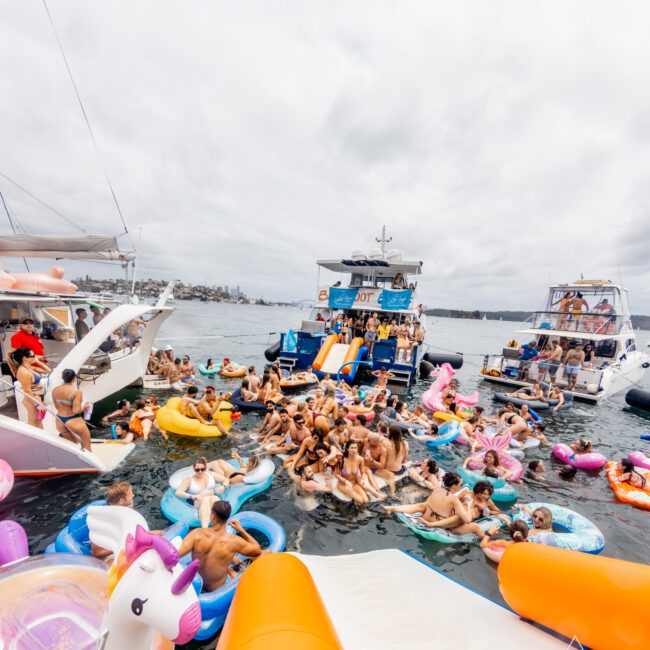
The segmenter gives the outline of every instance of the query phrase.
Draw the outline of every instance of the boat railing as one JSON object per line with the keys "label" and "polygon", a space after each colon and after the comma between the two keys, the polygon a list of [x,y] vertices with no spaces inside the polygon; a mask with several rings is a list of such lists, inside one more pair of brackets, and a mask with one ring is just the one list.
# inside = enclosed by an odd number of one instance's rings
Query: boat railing
{"label": "boat railing", "polygon": [[579,313],[552,311],[539,311],[533,313],[523,324],[525,328],[541,330],[552,330],[564,332],[571,334],[579,333],[590,334],[615,335],[620,333],[625,323],[629,323],[629,319],[622,316],[600,312],[583,312]]}
{"label": "boat railing", "polygon": [[[552,378],[548,368],[540,365],[540,360],[532,360],[526,369],[519,359],[506,356],[502,354],[495,355],[485,355],[481,374],[498,378],[506,381],[523,381],[523,371],[527,370],[525,382],[529,384],[540,382],[550,382],[562,388],[566,387],[568,379],[564,376],[565,370],[565,364],[560,365]],[[580,393],[597,394],[601,389],[601,382],[603,374],[602,368],[587,368],[583,367],[579,372],[573,392]]]}
{"label": "boat railing", "polygon": [[63,421],[56,411],[46,405],[38,399],[27,393],[21,388],[12,383],[11,382],[0,377],[0,382],[29,400],[38,408],[52,415],[55,420],[60,423],[81,447],[84,451],[81,438]]}

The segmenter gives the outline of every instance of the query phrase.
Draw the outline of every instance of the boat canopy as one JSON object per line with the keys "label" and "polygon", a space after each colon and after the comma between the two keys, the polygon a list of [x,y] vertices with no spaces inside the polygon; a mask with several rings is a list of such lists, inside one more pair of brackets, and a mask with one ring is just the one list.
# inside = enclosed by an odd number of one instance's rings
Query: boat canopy
{"label": "boat canopy", "polygon": [[120,251],[116,238],[111,236],[79,235],[38,235],[20,234],[0,237],[0,256],[59,259],[102,260],[128,262],[135,259],[135,251]]}
{"label": "boat canopy", "polygon": [[343,259],[341,260],[318,260],[317,263],[320,267],[336,273],[362,273],[365,275],[373,275],[385,277],[393,276],[398,273],[406,275],[414,275],[422,273],[422,261],[409,261],[401,260],[397,261],[381,259]]}

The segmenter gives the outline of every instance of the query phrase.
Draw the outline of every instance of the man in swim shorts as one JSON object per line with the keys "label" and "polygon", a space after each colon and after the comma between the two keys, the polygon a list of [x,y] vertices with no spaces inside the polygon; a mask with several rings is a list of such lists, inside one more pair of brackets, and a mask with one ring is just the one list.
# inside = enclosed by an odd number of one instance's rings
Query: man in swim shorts
{"label": "man in swim shorts", "polygon": [[259,544],[241,525],[238,520],[233,520],[228,523],[238,534],[234,536],[227,532],[226,525],[231,514],[231,505],[226,501],[217,501],[212,504],[211,517],[212,528],[195,528],[184,538],[178,552],[180,557],[191,551],[192,558],[199,561],[199,573],[203,579],[205,591],[213,591],[226,583],[229,579],[235,578],[235,573],[230,566],[238,554],[254,559],[270,552],[262,550]]}
{"label": "man in swim shorts", "polygon": [[194,366],[190,362],[190,356],[186,355],[182,357],[182,362],[178,368],[181,374],[181,380],[186,383],[189,383],[195,380],[194,373]]}
{"label": "man in swim shorts", "polygon": [[575,320],[575,328],[576,332],[579,329],[580,321],[583,311],[583,306],[588,313],[589,309],[589,305],[580,292],[577,292],[575,296],[570,301],[570,306],[571,320]]}
{"label": "man in swim shorts", "polygon": [[522,346],[519,351],[519,356],[520,360],[517,380],[522,381],[527,381],[528,373],[532,363],[532,361],[539,353],[536,342],[532,341],[527,344]]}
{"label": "man in swim shorts", "polygon": [[183,415],[189,418],[196,419],[203,423],[203,424],[210,425],[216,424],[216,422],[208,421],[200,412],[198,408],[199,400],[197,399],[198,389],[196,386],[189,386],[186,393],[182,396],[180,404],[180,410]]}
{"label": "man in swim shorts", "polygon": [[377,337],[377,329],[379,325],[378,315],[375,311],[368,320],[365,327],[365,334],[364,341],[369,350],[369,356],[372,356],[372,353],[374,346],[375,341]]}
{"label": "man in swim shorts", "polygon": [[585,359],[585,355],[582,345],[577,345],[576,347],[568,352],[565,359],[565,367],[567,379],[567,390],[572,391],[575,389],[577,378]]}

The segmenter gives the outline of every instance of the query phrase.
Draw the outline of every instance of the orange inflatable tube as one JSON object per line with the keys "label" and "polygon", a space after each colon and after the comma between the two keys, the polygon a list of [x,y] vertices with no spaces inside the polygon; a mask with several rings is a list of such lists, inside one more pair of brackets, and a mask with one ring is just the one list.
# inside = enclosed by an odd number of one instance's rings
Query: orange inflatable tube
{"label": "orange inflatable tube", "polygon": [[[360,348],[364,342],[363,338],[357,337],[352,340],[349,349],[342,365],[356,360],[357,355]],[[353,366],[345,366],[341,371],[341,373],[347,375],[353,370]]]}
{"label": "orange inflatable tube", "polygon": [[246,571],[241,578],[217,646],[217,650],[267,650],[274,648],[285,650],[343,650],[342,645],[308,569],[299,559],[286,553],[276,553],[256,560]]}
{"label": "orange inflatable tube", "polygon": [[324,341],[317,355],[316,356],[312,365],[313,369],[317,370],[321,369],[332,347],[338,340],[338,334],[329,334]]}
{"label": "orange inflatable tube", "polygon": [[569,639],[576,638],[583,645],[598,650],[635,650],[650,647],[647,617],[647,608],[650,601],[650,566],[536,544],[518,543],[505,550],[498,572],[500,590],[506,602],[517,614],[562,634]]}

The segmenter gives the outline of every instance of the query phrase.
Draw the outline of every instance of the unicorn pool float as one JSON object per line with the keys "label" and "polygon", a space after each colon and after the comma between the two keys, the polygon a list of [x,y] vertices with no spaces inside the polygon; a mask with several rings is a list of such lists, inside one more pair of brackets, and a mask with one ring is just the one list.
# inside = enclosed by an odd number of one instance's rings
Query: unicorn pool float
{"label": "unicorn pool float", "polygon": [[0,570],[0,646],[20,650],[47,650],[53,648],[120,650],[130,649],[173,648],[175,643],[184,644],[194,637],[201,624],[201,612],[197,595],[191,585],[199,567],[195,560],[185,567],[180,564],[176,545],[163,537],[150,532],[143,517],[131,509],[117,506],[92,506],[87,513],[91,542],[113,551],[115,559],[107,574],[105,564],[94,558],[75,555],[42,555],[18,561]]}
{"label": "unicorn pool float", "polygon": [[[442,401],[441,394],[455,376],[455,372],[449,363],[444,363],[437,367],[431,372],[431,376],[434,380],[430,387],[422,394],[421,398],[425,407],[435,413],[439,412],[445,414],[446,408]],[[459,410],[468,410],[475,406],[478,402],[478,392],[475,391],[471,396],[465,396],[457,393],[454,401]]]}

